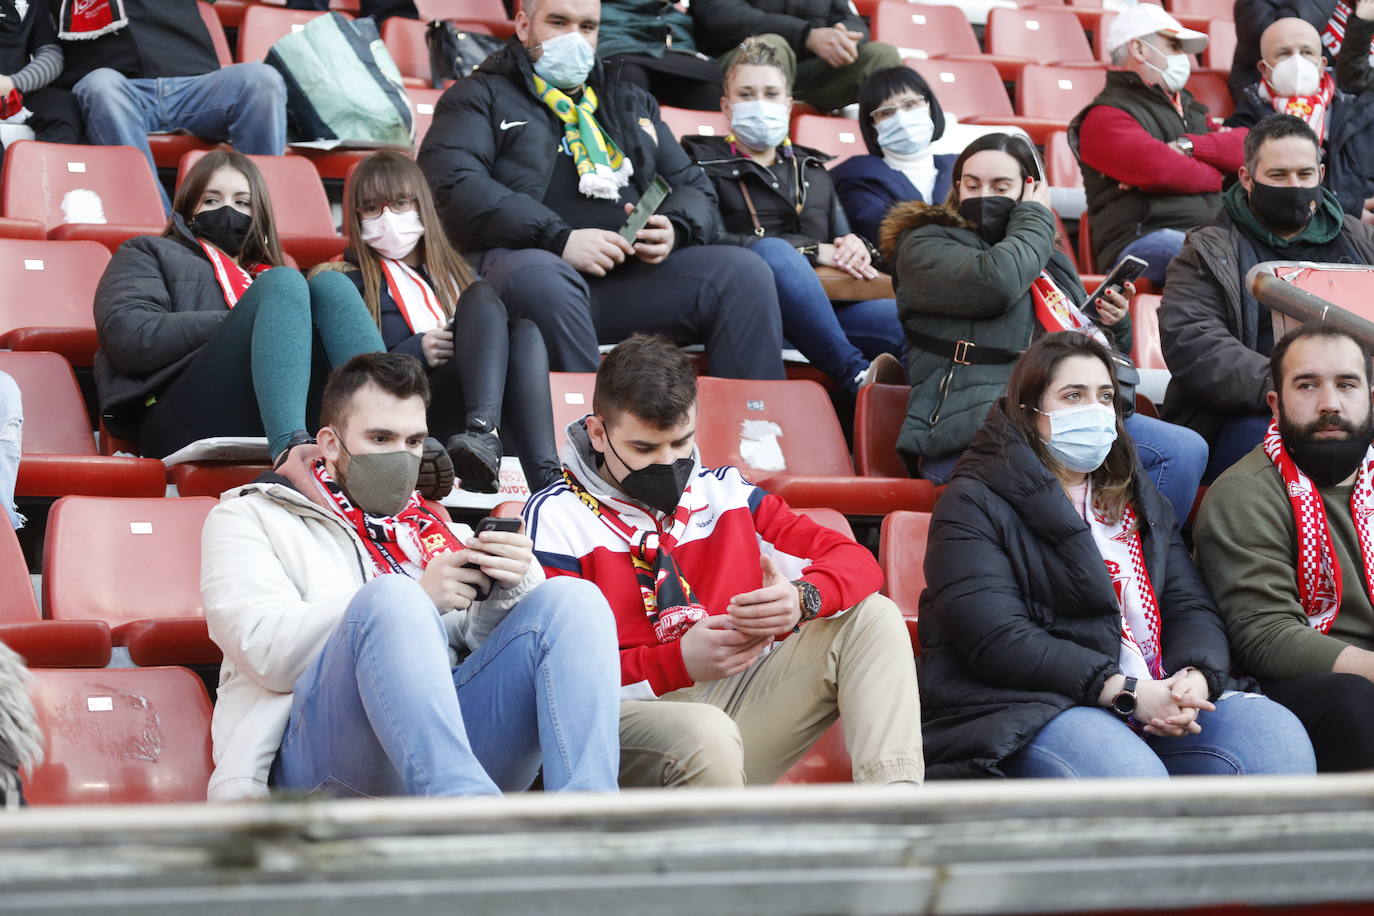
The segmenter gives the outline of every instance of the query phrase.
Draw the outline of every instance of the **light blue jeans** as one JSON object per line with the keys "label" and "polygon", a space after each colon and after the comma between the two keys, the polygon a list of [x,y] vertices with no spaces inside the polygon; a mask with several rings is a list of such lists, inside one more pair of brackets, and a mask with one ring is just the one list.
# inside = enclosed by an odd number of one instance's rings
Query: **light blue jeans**
{"label": "light blue jeans", "polygon": [[527,789],[542,765],[546,789],[616,792],[619,764],[619,656],[614,618],[600,591],[591,582],[559,577],[544,583],[525,596],[478,649],[456,668],[450,668],[446,633],[435,606],[417,582],[404,575],[381,575],[360,589],[318,657],[295,682],[292,711],[269,781],[276,788],[339,796],[480,795]]}
{"label": "light blue jeans", "polygon": [[1141,466],[1159,491],[1171,502],[1180,527],[1185,523],[1191,511],[1208,459],[1209,450],[1206,440],[1194,430],[1135,412],[1123,422],[1135,445]]}
{"label": "light blue jeans", "polygon": [[[1146,261],[1148,266],[1142,275],[1152,283],[1156,292],[1162,288],[1165,282],[1168,266],[1171,260],[1178,255],[1186,239],[1186,233],[1175,229],[1160,229],[1138,237],[1123,249],[1121,256],[1133,255]],[[1116,265],[1098,265],[1102,270],[1108,271]]]}
{"label": "light blue jeans", "polygon": [[1056,716],[1025,746],[998,765],[1009,776],[1017,778],[1165,778],[1170,776],[1315,774],[1317,768],[1312,745],[1301,722],[1287,709],[1261,695],[1231,691],[1216,700],[1216,711],[1200,711],[1197,720],[1203,730],[1198,734],[1179,737],[1157,737],[1138,733],[1112,713],[1100,708],[1080,706],[1069,709]]}
{"label": "light blue jeans", "polygon": [[22,451],[23,410],[20,388],[10,375],[0,372],[0,500],[11,524],[16,529],[23,527],[27,519],[17,511],[15,501],[16,479]]}
{"label": "light blue jeans", "polygon": [[[78,81],[73,90],[82,110],[89,142],[100,145],[127,145],[144,152],[156,177],[156,172],[146,135],[150,132],[182,130],[212,142],[228,141],[239,153],[280,156],[286,149],[286,88],[280,73],[263,63],[242,63],[197,76],[130,79],[112,68],[97,68]],[[163,190],[164,206],[171,208]]]}

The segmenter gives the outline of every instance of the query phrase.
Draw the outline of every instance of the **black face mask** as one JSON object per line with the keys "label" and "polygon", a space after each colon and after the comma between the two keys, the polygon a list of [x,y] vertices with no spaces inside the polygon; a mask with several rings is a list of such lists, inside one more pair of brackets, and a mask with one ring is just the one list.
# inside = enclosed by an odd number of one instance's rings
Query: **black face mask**
{"label": "black face mask", "polygon": [[223,205],[214,209],[201,211],[188,222],[188,226],[196,236],[209,242],[232,257],[237,257],[243,250],[253,218],[228,205]]}
{"label": "black face mask", "polygon": [[990,245],[995,245],[1005,238],[1010,217],[1018,201],[999,196],[968,198],[961,202],[958,209],[960,215],[974,225],[979,236]]}
{"label": "black face mask", "polygon": [[[1299,469],[1321,487],[1332,487],[1338,485],[1357,470],[1374,437],[1374,415],[1369,418],[1358,428],[1343,417],[1324,415],[1312,423],[1299,427],[1280,420],[1279,429],[1285,448]],[[1348,436],[1337,440],[1313,438],[1317,429],[1333,426],[1346,430]]]}
{"label": "black face mask", "polygon": [[[689,482],[694,463],[691,457],[677,459],[668,464],[650,464],[642,468],[630,471],[623,479],[616,482],[622,491],[632,498],[667,515],[675,511]],[[607,443],[617,458],[628,467],[607,435]]]}
{"label": "black face mask", "polygon": [[1249,196],[1251,210],[1266,226],[1277,232],[1287,233],[1299,231],[1307,225],[1323,199],[1324,193],[1321,186],[1311,188],[1267,185],[1256,181]]}

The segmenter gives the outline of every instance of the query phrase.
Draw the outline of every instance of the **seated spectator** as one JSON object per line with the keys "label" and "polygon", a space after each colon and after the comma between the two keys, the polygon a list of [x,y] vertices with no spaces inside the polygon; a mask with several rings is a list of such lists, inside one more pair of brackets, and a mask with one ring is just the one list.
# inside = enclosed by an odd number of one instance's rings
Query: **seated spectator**
{"label": "seated spectator", "polygon": [[689,156],[701,165],[714,184],[725,230],[717,240],[747,247],[769,263],[776,286],[784,337],[850,395],[886,371],[885,381],[904,385],[906,377],[898,360],[905,340],[892,297],[834,305],[811,265],[835,267],[862,281],[878,277],[867,243],[851,231],[825,164],[831,156],[792,143],[787,135],[792,102],[783,71],[771,47],[751,39],[726,73],[725,95],[720,101],[721,111],[731,118],[732,132],[728,137],[692,136],[681,140]]}
{"label": "seated spectator", "polygon": [[21,392],[13,377],[0,371],[0,502],[13,529],[23,528],[26,518],[18,512],[15,501],[15,493],[18,470],[22,455],[22,435],[24,418]]}
{"label": "seated spectator", "polygon": [[774,48],[798,100],[826,111],[840,109],[857,101],[858,86],[874,71],[902,64],[896,47],[871,40],[867,26],[847,0],[694,0],[689,9],[697,28],[697,40],[706,53],[719,57],[722,69],[728,71],[746,38],[754,37]]}
{"label": "seated spectator", "polygon": [[[1348,0],[1237,0],[1233,10],[1237,42],[1228,83],[1233,97],[1239,103],[1247,87],[1262,79],[1257,65],[1261,59],[1261,36],[1266,29],[1281,17],[1300,17],[1319,32],[1328,63],[1335,61],[1344,43],[1352,9]],[[1364,42],[1366,53],[1373,51],[1367,36]]]}
{"label": "seated spectator", "polygon": [[43,762],[45,738],[37,718],[31,696],[29,676],[24,657],[0,642],[0,710],[4,711],[0,718],[0,810],[9,811],[16,810],[24,804],[21,771],[33,769]]}
{"label": "seated spectator", "polygon": [[1229,646],[1217,611],[1159,492],[1139,471],[1130,437],[1122,423],[1118,388],[1110,352],[1085,334],[1060,332],[1044,336],[1020,356],[1007,387],[934,510],[925,559],[927,583],[920,606],[921,682],[928,759],[933,777],[1154,778],[1175,775],[1290,774],[1314,772],[1313,751],[1301,725],[1289,711],[1253,692],[1253,680],[1232,677]]}
{"label": "seated spectator", "polygon": [[721,93],[722,75],[717,62],[697,50],[690,15],[661,0],[602,0],[598,50],[606,65],[620,65],[622,79],[643,89],[664,105],[697,110],[716,110]]}
{"label": "seated spectator", "polygon": [[[1326,165],[1322,184],[1331,190],[1346,213],[1374,224],[1374,139],[1374,95],[1354,94],[1339,89],[1331,72],[1325,68],[1320,37],[1312,26],[1296,16],[1277,20],[1262,33],[1261,81],[1247,86],[1226,124],[1247,129],[1273,113],[1290,114],[1305,120],[1317,135]],[[1358,56],[1357,66],[1368,70],[1368,53]],[[1374,19],[1374,0],[1369,5]]]}
{"label": "seated spectator", "polygon": [[909,639],[895,604],[877,592],[883,577],[871,554],[853,540],[792,512],[783,500],[751,485],[733,467],[702,468],[694,442],[697,414],[695,375],[687,357],[662,337],[635,336],[616,347],[598,369],[592,414],[569,425],[563,482],[536,494],[525,510],[536,556],[550,576],[586,579],[602,589],[616,617],[620,646],[622,787],[733,786],[775,783],[839,715],[857,783],[921,782],[923,775],[918,696]]}
{"label": "seated spectator", "polygon": [[445,446],[464,489],[497,493],[503,451],[501,433],[513,444],[532,492],[561,478],[553,429],[546,349],[536,327],[528,321],[508,322],[505,308],[490,286],[474,277],[468,265],[448,243],[423,174],[408,155],[383,150],[362,161],[350,174],[344,198],[344,226],[349,248],[342,266],[378,324],[387,350],[411,355],[427,365],[432,396],[428,428]]}
{"label": "seated spectator", "polygon": [[546,790],[615,791],[617,761],[614,623],[602,595],[582,582],[546,582],[524,533],[489,531],[474,535],[465,525],[449,525],[426,506],[414,490],[426,432],[427,378],[419,362],[405,354],[365,354],[333,373],[324,392],[318,446],[295,450],[276,474],[266,474],[211,510],[203,531],[202,590],[209,633],[225,653],[213,723],[215,769],[208,787],[211,801],[263,795],[271,788],[339,796],[495,794],[529,788],[541,766]]}
{"label": "seated spectator", "polygon": [[1374,617],[1369,576],[1374,563],[1369,526],[1374,509],[1374,418],[1371,414],[1370,354],[1352,337],[1330,325],[1313,322],[1288,333],[1273,349],[1271,360],[1274,389],[1266,395],[1273,416],[1262,443],[1220,476],[1204,498],[1193,532],[1198,561],[1227,626],[1239,662],[1260,679],[1266,694],[1295,713],[1309,731],[1320,771],[1374,770],[1374,634]]}
{"label": "seated spectator", "polygon": [[1182,27],[1159,6],[1141,2],[1119,11],[1108,27],[1107,43],[1112,59],[1105,89],[1070,123],[1069,140],[1083,171],[1093,247],[1099,265],[1106,267],[1128,254],[1143,258],[1149,265],[1144,275],[1157,289],[1164,283],[1168,262],[1178,253],[1187,231],[1211,221],[1220,210],[1222,184],[1240,166],[1244,130],[1211,130],[1206,109],[1184,86],[1190,74],[1190,55],[1202,52],[1208,36]]}
{"label": "seated spectator", "polygon": [[927,82],[913,69],[903,66],[878,70],[866,79],[859,89],[859,129],[869,153],[853,156],[831,169],[830,174],[852,229],[873,245],[879,241],[881,224],[889,209],[899,202],[916,201],[933,204],[946,200],[951,189],[951,174],[956,155],[934,155],[929,145],[943,136],[946,121],[942,110]]}
{"label": "seated spectator", "polygon": [[1166,419],[1192,427],[1206,438],[1212,448],[1205,479],[1210,481],[1261,442],[1272,416],[1267,399],[1272,387],[1269,357],[1275,343],[1270,312],[1249,295],[1245,275],[1257,263],[1282,259],[1374,265],[1374,229],[1345,214],[1331,191],[1321,186],[1322,170],[1317,137],[1304,119],[1275,114],[1258,123],[1246,139],[1240,182],[1226,191],[1224,211],[1215,223],[1193,233],[1171,268],[1159,313],[1162,347],[1172,375],[1162,412]]}
{"label": "seated spectator", "polygon": [[0,3],[0,125],[25,125],[33,131],[35,139],[46,142],[79,143],[83,140],[80,108],[71,93],[49,86],[62,72],[64,59],[48,0],[29,0],[25,4]]}
{"label": "seated spectator", "polygon": [[[741,378],[782,378],[780,319],[771,275],[759,256],[738,247],[710,246],[720,225],[712,187],[659,118],[657,104],[641,89],[594,61],[600,12],[599,0],[536,0],[516,14],[516,35],[468,77],[455,83],[442,95],[418,156],[451,242],[471,255],[514,319],[528,318],[541,329],[553,371],[595,372],[599,361],[598,342],[615,343],[637,331],[660,331],[680,343],[705,343],[710,375]],[[618,233],[634,205],[660,175],[672,190],[632,243]]]}
{"label": "seated spectator", "polygon": [[242,154],[279,155],[286,151],[286,87],[278,71],[261,63],[243,63],[221,68],[208,31],[194,0],[63,0],[58,28],[65,52],[65,67],[57,85],[74,90],[84,116],[87,138],[93,144],[130,146],[144,152],[156,176],[147,136],[149,132],[184,131],[210,141],[227,142]]}
{"label": "seated spectator", "polygon": [[[1134,287],[1107,292],[1097,304],[1085,307],[1087,296],[1072,264],[1058,246],[1048,186],[1031,178],[1035,166],[1029,146],[1022,138],[996,133],[978,138],[963,151],[953,166],[954,186],[946,205],[902,204],[893,209],[883,227],[883,249],[894,270],[898,307],[911,349],[907,366],[913,386],[897,448],[911,472],[943,485],[1004,389],[1022,349],[1045,332],[1075,329],[1095,338],[1123,363],[1131,349],[1131,329],[1127,306]],[[1133,397],[1121,406],[1145,470],[1173,505],[1180,521],[1187,518],[1206,459],[1206,445],[1195,433],[1135,412]]]}

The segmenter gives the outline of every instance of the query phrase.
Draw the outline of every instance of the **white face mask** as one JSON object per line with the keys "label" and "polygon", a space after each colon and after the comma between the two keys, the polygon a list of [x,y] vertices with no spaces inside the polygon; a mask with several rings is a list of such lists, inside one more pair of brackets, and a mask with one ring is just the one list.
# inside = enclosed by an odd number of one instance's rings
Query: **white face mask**
{"label": "white face mask", "polygon": [[394,260],[402,260],[411,253],[424,235],[425,231],[416,210],[395,214],[388,206],[379,216],[361,220],[361,236],[363,241],[384,257]]}
{"label": "white face mask", "polygon": [[1145,64],[1160,73],[1164,85],[1170,92],[1177,93],[1183,89],[1191,73],[1191,63],[1187,54],[1166,54],[1158,48],[1146,42],[1147,47],[1165,57],[1166,67],[1161,68],[1147,59]]}
{"label": "white face mask", "polygon": [[1045,443],[1050,454],[1068,469],[1080,473],[1092,473],[1105,461],[1116,439],[1116,417],[1113,409],[1097,402],[1047,412],[1037,411],[1050,418],[1051,436]]}
{"label": "white face mask", "polygon": [[1317,64],[1297,53],[1284,58],[1270,68],[1269,83],[1277,95],[1287,97],[1311,95],[1317,93],[1321,80],[1321,72]]}

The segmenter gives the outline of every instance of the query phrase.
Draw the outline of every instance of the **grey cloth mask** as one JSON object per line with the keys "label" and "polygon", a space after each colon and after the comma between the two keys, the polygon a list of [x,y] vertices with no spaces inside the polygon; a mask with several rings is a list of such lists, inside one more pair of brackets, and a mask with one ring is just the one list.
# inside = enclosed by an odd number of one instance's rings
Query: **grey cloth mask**
{"label": "grey cloth mask", "polygon": [[349,499],[368,516],[391,517],[401,511],[416,487],[421,461],[421,457],[405,450],[391,452],[354,455],[345,448],[340,437],[340,449],[350,457],[346,469],[340,468],[337,473],[340,485]]}

